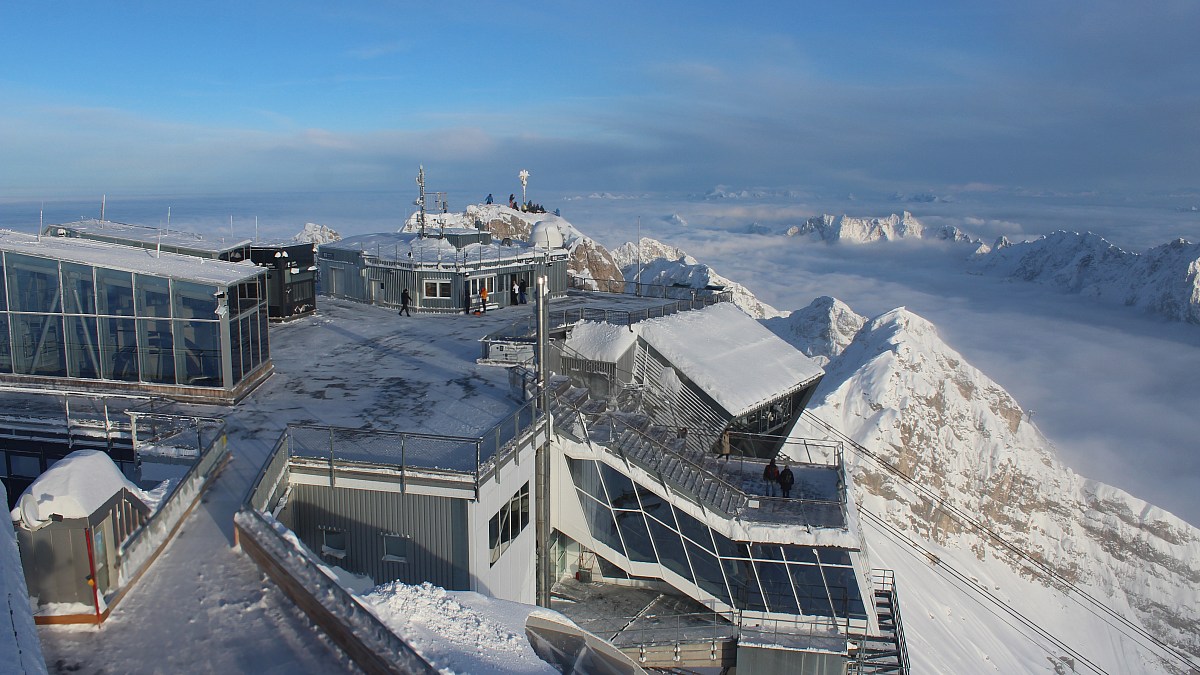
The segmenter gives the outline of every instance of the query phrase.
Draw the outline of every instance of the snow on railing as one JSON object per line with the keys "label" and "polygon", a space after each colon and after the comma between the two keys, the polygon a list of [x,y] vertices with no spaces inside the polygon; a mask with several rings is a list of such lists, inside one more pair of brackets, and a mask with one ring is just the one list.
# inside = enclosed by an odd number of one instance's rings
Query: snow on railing
{"label": "snow on railing", "polygon": [[[230,455],[223,420],[130,412],[135,432],[135,450],[142,443],[160,442],[169,439],[177,446],[195,440],[198,457],[149,519],[121,544],[118,559],[118,593],[122,593],[173,534],[208,484]],[[163,425],[172,431],[166,436],[153,436],[146,440],[139,440],[136,434],[140,424],[143,431]],[[194,426],[194,437],[191,429],[186,428],[188,423]]]}

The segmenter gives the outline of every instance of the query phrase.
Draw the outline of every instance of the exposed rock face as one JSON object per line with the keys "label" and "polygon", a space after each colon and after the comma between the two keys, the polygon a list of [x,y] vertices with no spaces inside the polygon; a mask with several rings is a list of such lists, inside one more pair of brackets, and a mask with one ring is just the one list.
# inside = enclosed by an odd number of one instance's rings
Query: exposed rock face
{"label": "exposed rock face", "polygon": [[571,256],[568,262],[568,273],[571,278],[573,287],[606,292],[619,293],[624,292],[625,286],[624,277],[621,270],[613,256],[606,248],[589,238],[584,237],[577,240],[571,248]]}
{"label": "exposed rock face", "polygon": [[910,212],[905,211],[900,215],[892,214],[885,218],[856,218],[845,215],[835,216],[827,214],[811,218],[804,224],[799,226],[795,234],[814,234],[820,239],[829,242],[844,241],[854,243],[866,243],[884,240],[893,240],[907,238],[920,238],[924,236],[925,228]]}
{"label": "exposed rock face", "polygon": [[[1070,581],[1080,585],[1179,650],[1200,657],[1200,531],[1179,518],[1117,489],[1080,476],[1058,461],[1051,444],[1025,416],[1015,399],[942,342],[932,324],[901,307],[867,322],[838,356],[837,347],[855,323],[836,303],[825,298],[780,323],[796,329],[779,333],[807,353],[832,355],[811,412],[853,437],[957,508],[969,514]],[[970,551],[976,558],[1005,560],[1017,573],[1047,584],[1029,565],[991,539],[948,515],[941,505],[915,492],[894,475],[851,452],[848,463],[861,504],[896,527],[948,548]],[[1148,669],[1183,672],[1166,660]]]}
{"label": "exposed rock face", "polygon": [[998,242],[991,252],[973,259],[972,263],[976,272],[1037,283],[1109,302],[1135,306],[1175,321],[1200,324],[1200,245],[1180,239],[1159,246],[1141,254],[1123,251],[1096,234],[1059,231],[1030,242]]}
{"label": "exposed rock face", "polygon": [[311,243],[319,245],[340,240],[343,237],[338,232],[328,227],[314,223],[306,223],[304,227],[300,232],[293,236],[293,241],[300,243]]}
{"label": "exposed rock face", "polygon": [[614,258],[621,267],[627,280],[632,284],[636,276],[642,285],[643,294],[663,294],[665,289],[693,289],[720,288],[731,292],[734,304],[752,317],[761,319],[781,316],[783,313],[758,299],[745,287],[718,274],[707,265],[701,263],[681,250],[649,238],[641,238],[640,275],[638,267],[639,263],[638,246],[629,241],[613,251]]}

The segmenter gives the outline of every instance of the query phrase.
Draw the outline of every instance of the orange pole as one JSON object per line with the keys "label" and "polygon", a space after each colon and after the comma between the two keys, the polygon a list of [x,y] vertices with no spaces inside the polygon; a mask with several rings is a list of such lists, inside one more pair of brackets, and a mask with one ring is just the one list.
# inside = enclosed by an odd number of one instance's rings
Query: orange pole
{"label": "orange pole", "polygon": [[97,626],[101,623],[101,615],[98,598],[98,587],[95,574],[95,568],[92,537],[90,527],[84,530],[89,563],[89,575],[87,580],[92,590]]}

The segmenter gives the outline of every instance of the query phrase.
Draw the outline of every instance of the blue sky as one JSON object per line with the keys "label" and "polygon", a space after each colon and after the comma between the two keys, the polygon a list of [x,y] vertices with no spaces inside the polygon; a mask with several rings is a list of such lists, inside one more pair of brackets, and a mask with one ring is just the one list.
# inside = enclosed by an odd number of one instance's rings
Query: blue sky
{"label": "blue sky", "polygon": [[567,1],[514,3],[284,2],[222,3],[3,3],[0,14],[0,198],[27,199],[121,191],[142,194],[264,190],[375,189],[408,183],[420,163],[452,189],[476,190],[527,167],[543,187],[559,190],[703,191],[717,184],[800,188],[818,191],[918,191],[1195,192],[1200,186],[1200,5],[1190,2],[853,3],[640,3]]}

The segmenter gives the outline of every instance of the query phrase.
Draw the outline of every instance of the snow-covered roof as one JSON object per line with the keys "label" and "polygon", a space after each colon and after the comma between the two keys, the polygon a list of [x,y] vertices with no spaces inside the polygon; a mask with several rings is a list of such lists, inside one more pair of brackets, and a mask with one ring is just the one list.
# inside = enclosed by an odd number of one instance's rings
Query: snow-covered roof
{"label": "snow-covered roof", "polygon": [[587,321],[574,326],[565,344],[571,350],[588,359],[615,363],[636,341],[636,334],[630,331],[628,327],[611,323]]}
{"label": "snow-covered roof", "polygon": [[57,462],[41,475],[23,492],[11,514],[12,521],[20,521],[28,528],[35,529],[50,521],[53,514],[68,519],[88,518],[123,488],[128,490],[138,498],[142,499],[142,490],[125,478],[108,455],[98,450],[78,450]]}
{"label": "snow-covered roof", "polygon": [[47,236],[39,237],[9,230],[0,230],[0,250],[16,253],[119,270],[218,285],[231,285],[264,273],[263,269],[249,262],[235,263],[151,250],[78,238]]}
{"label": "snow-covered roof", "polygon": [[191,232],[94,219],[88,219],[79,221],[48,226],[47,232],[54,235],[56,229],[70,230],[83,235],[117,238],[149,244],[158,244],[208,252],[214,255],[254,243],[248,239],[205,239],[203,235]]}
{"label": "snow-covered roof", "polygon": [[719,303],[699,310],[689,311],[643,322],[635,326],[641,337],[726,410],[736,416],[746,413],[760,405],[814,381],[824,373],[820,366],[730,303]]}

